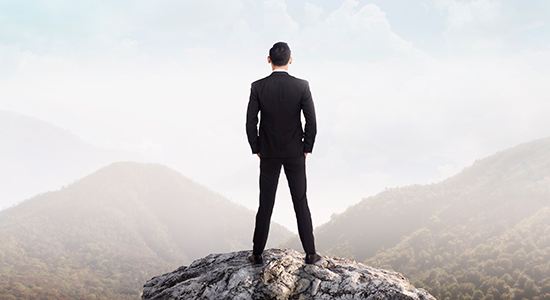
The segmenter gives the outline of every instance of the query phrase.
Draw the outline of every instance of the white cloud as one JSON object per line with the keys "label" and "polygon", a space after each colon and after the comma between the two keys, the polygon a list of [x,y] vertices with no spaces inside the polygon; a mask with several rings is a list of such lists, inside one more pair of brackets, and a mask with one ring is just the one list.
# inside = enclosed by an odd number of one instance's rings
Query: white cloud
{"label": "white cloud", "polygon": [[265,0],[263,3],[263,11],[264,15],[263,22],[264,24],[263,33],[274,40],[287,40],[295,35],[299,29],[298,23],[294,21],[288,13],[286,4],[284,0]]}
{"label": "white cloud", "polygon": [[309,3],[305,3],[304,6],[304,13],[305,11],[304,17],[302,22],[304,25],[304,27],[308,27],[317,25],[321,20],[320,19],[323,12],[323,8],[314,4]]}
{"label": "white cloud", "polygon": [[16,71],[20,62],[21,56],[20,46],[16,44],[8,44],[4,45],[0,44],[0,80],[7,77],[12,76]]}
{"label": "white cloud", "polygon": [[[391,31],[391,27],[383,12],[375,4],[368,4],[360,7],[357,0],[345,0],[339,8],[331,13],[326,19],[316,25],[304,28],[301,32],[297,43],[311,55],[318,59],[338,61],[342,60],[353,61],[372,61],[403,56],[420,55],[421,51],[416,50],[411,43],[402,39]],[[311,6],[306,6],[306,16],[319,13],[318,8]]]}
{"label": "white cloud", "polygon": [[531,30],[550,23],[550,4],[546,1],[529,1],[529,3],[509,0],[504,1],[498,0],[475,0],[467,1],[445,0],[434,0],[434,5],[447,14],[446,31],[446,36],[450,50],[499,50],[510,44],[510,39],[522,32]]}

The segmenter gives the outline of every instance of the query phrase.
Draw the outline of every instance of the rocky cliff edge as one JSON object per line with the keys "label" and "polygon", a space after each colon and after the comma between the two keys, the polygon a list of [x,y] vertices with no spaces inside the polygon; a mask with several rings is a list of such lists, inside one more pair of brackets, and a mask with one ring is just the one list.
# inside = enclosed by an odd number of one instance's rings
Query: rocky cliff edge
{"label": "rocky cliff edge", "polygon": [[187,267],[183,266],[172,272],[150,279],[144,286],[142,299],[186,299],[209,299],[216,300],[229,299],[233,300],[266,299],[386,299],[407,300],[418,299],[435,300],[435,298],[422,289],[415,288],[399,273],[373,268],[350,260],[331,257],[325,257],[314,265],[305,265],[303,254],[291,249],[270,249],[263,252],[264,264],[255,266],[248,259],[249,251],[215,254],[196,260]]}

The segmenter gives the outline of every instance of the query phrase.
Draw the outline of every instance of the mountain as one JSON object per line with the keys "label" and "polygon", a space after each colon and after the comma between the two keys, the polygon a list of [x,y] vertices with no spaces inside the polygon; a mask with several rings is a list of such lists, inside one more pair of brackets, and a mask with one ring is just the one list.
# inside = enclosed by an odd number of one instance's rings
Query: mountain
{"label": "mountain", "polygon": [[[254,213],[193,182],[174,170],[161,165],[122,162],[112,164],[60,190],[42,194],[0,212],[0,295],[0,299],[11,299],[9,295],[22,299],[138,299],[145,280],[156,274],[167,271],[209,253],[250,249],[254,220]],[[287,229],[273,223],[270,238],[272,244],[280,242],[292,234]]]}
{"label": "mountain", "polygon": [[396,246],[379,253],[366,262],[379,266],[385,266],[392,269],[400,269],[414,277],[414,286],[423,287],[441,299],[482,299],[519,299],[550,300],[550,207],[546,206],[540,209],[530,217],[526,218],[511,228],[468,247],[459,247],[461,243],[471,243],[468,239],[469,232],[460,235],[455,232],[439,232],[429,228],[424,228],[407,237]]}
{"label": "mountain", "polygon": [[[429,185],[419,185],[389,189],[375,196],[365,199],[316,229],[315,234],[318,248],[322,253],[355,259],[377,267],[392,269],[402,273],[439,299],[458,299],[470,297],[477,299],[550,299],[550,220],[547,216],[550,205],[550,138],[545,138],[510,148],[478,161],[458,174],[442,182]],[[295,239],[282,244],[288,246],[298,247]]]}
{"label": "mountain", "polygon": [[263,254],[265,261],[263,265],[253,265],[247,257],[252,251],[244,251],[211,255],[195,261],[188,267],[183,266],[172,272],[151,279],[144,286],[143,300],[161,300],[165,299],[190,300],[271,299],[329,299],[333,300],[356,299],[428,300],[436,300],[424,290],[415,288],[399,273],[372,268],[356,262],[339,258],[325,257],[313,265],[304,265],[304,255],[292,249],[268,249]]}
{"label": "mountain", "polygon": [[0,167],[0,209],[7,207],[45,191],[58,189],[63,185],[85,176],[112,162],[128,160],[135,161],[147,161],[147,159],[133,153],[98,148],[82,140],[68,131],[52,124],[26,115],[0,110]]}

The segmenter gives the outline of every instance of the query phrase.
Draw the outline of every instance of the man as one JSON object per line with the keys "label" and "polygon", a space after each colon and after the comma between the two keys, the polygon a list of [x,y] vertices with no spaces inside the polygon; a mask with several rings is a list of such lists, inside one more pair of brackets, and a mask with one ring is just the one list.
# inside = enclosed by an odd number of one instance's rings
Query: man
{"label": "man", "polygon": [[[271,65],[273,71],[271,75],[252,83],[247,113],[246,129],[249,143],[253,154],[257,154],[260,159],[260,202],[257,214],[253,239],[253,249],[250,260],[257,264],[262,264],[262,253],[266,244],[280,171],[283,165],[288,182],[297,220],[299,236],[306,254],[305,261],[309,264],[316,263],[320,258],[315,249],[312,223],[306,195],[306,184],[305,161],[307,154],[312,152],[316,134],[316,122],[314,106],[308,82],[294,77],[288,74],[288,68],[292,61],[290,47],[285,42],[277,42],[270,50],[267,60]],[[301,117],[302,111],[305,118],[305,131],[302,127]],[[258,131],[258,113],[260,113],[260,123]]]}

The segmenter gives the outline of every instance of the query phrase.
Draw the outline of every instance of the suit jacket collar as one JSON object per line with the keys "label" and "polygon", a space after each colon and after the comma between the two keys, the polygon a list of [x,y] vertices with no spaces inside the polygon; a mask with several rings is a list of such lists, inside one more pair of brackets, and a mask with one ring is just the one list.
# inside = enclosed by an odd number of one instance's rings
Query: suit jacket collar
{"label": "suit jacket collar", "polygon": [[270,76],[289,76],[290,74],[288,72],[284,71],[273,71]]}

